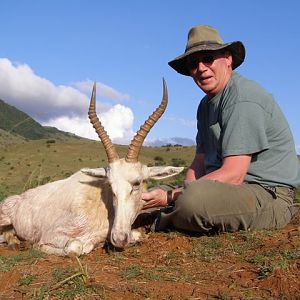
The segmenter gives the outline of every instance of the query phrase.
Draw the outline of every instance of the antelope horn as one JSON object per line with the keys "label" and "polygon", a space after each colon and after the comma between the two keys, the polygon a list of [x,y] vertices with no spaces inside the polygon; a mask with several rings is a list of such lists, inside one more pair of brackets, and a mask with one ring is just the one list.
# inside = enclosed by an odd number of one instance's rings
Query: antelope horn
{"label": "antelope horn", "polygon": [[139,153],[141,149],[144,140],[151,129],[158,120],[161,117],[165,110],[168,102],[168,95],[166,83],[164,79],[163,80],[163,95],[161,103],[140,128],[137,132],[130,144],[125,160],[128,162],[137,162],[138,160]]}
{"label": "antelope horn", "polygon": [[94,83],[89,109],[88,115],[91,123],[95,129],[103,145],[107,155],[108,161],[110,163],[114,161],[119,159],[119,157],[113,144],[110,139],[108,135],[98,118],[95,110],[96,104],[96,83]]}

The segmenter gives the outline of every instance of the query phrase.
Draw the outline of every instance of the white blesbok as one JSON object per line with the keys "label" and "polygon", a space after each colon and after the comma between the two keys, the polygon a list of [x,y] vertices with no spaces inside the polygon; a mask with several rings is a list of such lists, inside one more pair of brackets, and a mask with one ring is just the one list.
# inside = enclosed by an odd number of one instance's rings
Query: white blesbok
{"label": "white blesbok", "polygon": [[91,122],[104,146],[108,159],[109,164],[108,168],[88,169],[83,169],[65,179],[53,182],[28,190],[20,195],[11,196],[0,202],[0,237],[8,243],[17,243],[19,239],[28,241],[48,254],[63,255],[79,255],[88,253],[98,246],[103,245],[106,240],[110,240],[113,245],[119,248],[123,248],[130,243],[139,239],[138,233],[131,230],[131,226],[145,203],[142,199],[143,183],[148,178],[160,179],[178,174],[184,168],[176,167],[148,167],[139,162],[138,158],[144,139],[152,127],[165,111],[168,99],[166,86],[163,80],[163,95],[161,103],[140,128],[129,145],[126,157],[120,159],[112,142],[100,122],[95,112],[96,94],[96,88],[94,84],[89,111],[89,117]]}

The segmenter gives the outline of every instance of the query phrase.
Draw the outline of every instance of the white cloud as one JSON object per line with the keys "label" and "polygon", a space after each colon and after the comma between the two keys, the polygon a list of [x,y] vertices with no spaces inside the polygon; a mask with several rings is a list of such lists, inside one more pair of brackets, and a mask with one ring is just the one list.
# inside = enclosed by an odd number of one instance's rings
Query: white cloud
{"label": "white cloud", "polygon": [[[116,101],[129,100],[129,95],[120,92],[111,87],[104,84],[100,82],[97,82],[97,94],[98,96],[114,100]],[[93,83],[91,80],[85,80],[87,81],[82,81],[74,83],[73,85],[79,90],[86,93],[87,91],[89,94],[92,89]]]}
{"label": "white cloud", "polygon": [[88,103],[88,99],[86,95],[71,87],[65,86],[56,86],[48,80],[41,77],[37,76],[29,66],[25,64],[14,64],[9,60],[5,58],[0,58],[0,98],[5,101],[30,115],[32,117],[39,120],[46,120],[51,117],[66,114],[80,115],[86,112]]}
{"label": "white cloud", "polygon": [[300,145],[296,145],[295,148],[296,148],[296,152],[299,156],[300,154]]}
{"label": "white cloud", "polygon": [[[98,139],[96,134],[87,117],[89,98],[83,92],[91,92],[92,86],[92,82],[88,80],[74,84],[74,87],[61,85],[57,86],[50,81],[35,74],[29,65],[13,63],[8,59],[4,58],[0,58],[0,98],[9,104],[28,114],[43,125],[52,126],[56,127],[61,130],[70,132],[83,137]],[[97,103],[97,111],[101,121],[113,142],[120,143],[127,143],[131,140],[133,133],[132,128],[134,116],[130,108],[118,104],[112,107],[108,105]],[[114,89],[98,82],[97,85],[97,93],[110,99],[119,100],[129,99],[128,95],[120,93]]]}
{"label": "white cloud", "polygon": [[[108,134],[111,139],[114,143],[123,144],[128,144],[132,138],[134,134],[132,130],[133,121],[134,117],[131,109],[119,104],[117,104],[107,111],[103,113],[98,113],[98,117]],[[62,116],[43,123],[42,125],[47,126],[52,126],[64,131],[71,132],[83,137],[96,140],[100,140],[94,129],[90,123],[88,117],[74,117]]]}

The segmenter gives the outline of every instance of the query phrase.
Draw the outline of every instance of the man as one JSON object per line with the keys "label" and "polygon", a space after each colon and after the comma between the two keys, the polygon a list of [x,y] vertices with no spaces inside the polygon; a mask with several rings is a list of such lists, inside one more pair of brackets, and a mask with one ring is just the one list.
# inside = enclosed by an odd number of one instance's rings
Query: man
{"label": "man", "polygon": [[300,168],[292,135],[286,120],[272,96],[256,83],[241,76],[234,71],[245,60],[245,46],[239,41],[224,43],[216,30],[209,26],[195,26],[189,32],[185,53],[169,62],[170,66],[181,74],[192,77],[195,83],[206,95],[200,102],[197,114],[197,141],[196,155],[186,174],[185,186],[183,190],[177,189],[167,192],[162,189],[157,189],[143,194],[143,198],[146,202],[144,208],[173,205],[171,212],[161,212],[156,220],[156,230],[162,230],[172,227],[182,230],[204,233],[215,231],[235,231],[240,230],[281,228],[289,222],[298,209],[294,202],[296,187],[300,185]]}

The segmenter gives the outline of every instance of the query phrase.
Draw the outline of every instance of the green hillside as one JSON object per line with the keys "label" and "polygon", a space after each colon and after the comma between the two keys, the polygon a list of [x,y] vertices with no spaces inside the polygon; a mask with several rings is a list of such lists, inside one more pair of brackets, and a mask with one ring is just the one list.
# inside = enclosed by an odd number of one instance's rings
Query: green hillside
{"label": "green hillside", "polygon": [[23,137],[17,134],[11,133],[0,128],[0,149],[8,145],[14,144],[18,143],[21,144],[26,142],[26,139]]}
{"label": "green hillside", "polygon": [[[84,167],[89,167],[93,168],[107,166],[107,158],[101,142],[86,140],[64,140],[44,139],[42,140],[29,140],[23,143],[7,144],[0,148],[0,200],[9,195],[21,192],[35,186],[48,182],[64,178]],[[189,166],[193,158],[195,151],[195,147],[143,147],[140,154],[140,161],[148,165],[162,165]],[[124,157],[127,152],[127,146],[116,145],[117,150],[120,157]]]}
{"label": "green hillside", "polygon": [[61,131],[56,128],[52,127],[46,127],[41,125],[25,113],[10,105],[6,103],[0,99],[0,128],[12,134],[17,134],[27,139],[33,140],[53,138],[59,139],[70,138],[80,138],[70,133]]}

